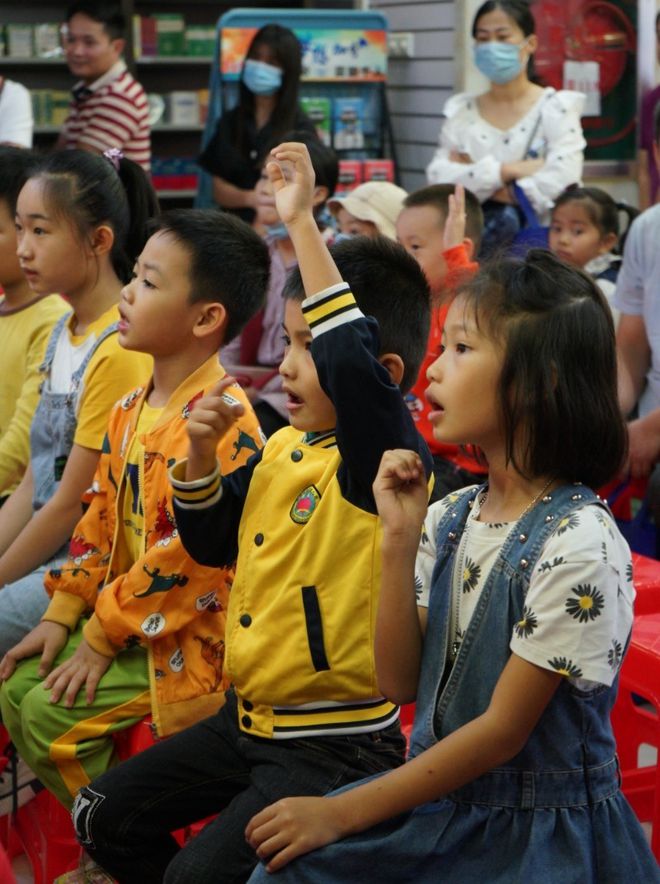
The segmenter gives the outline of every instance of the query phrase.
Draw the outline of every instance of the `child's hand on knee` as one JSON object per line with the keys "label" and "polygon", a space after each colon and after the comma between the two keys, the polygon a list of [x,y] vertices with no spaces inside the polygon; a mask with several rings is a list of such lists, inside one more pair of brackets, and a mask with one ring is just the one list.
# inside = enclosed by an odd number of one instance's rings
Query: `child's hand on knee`
{"label": "child's hand on knee", "polygon": [[44,689],[51,690],[50,703],[58,703],[63,694],[65,698],[64,705],[68,708],[72,708],[81,687],[85,686],[86,701],[88,705],[93,702],[98,684],[113,661],[113,657],[108,657],[94,650],[84,638],[72,656],[54,670],[43,683]]}
{"label": "child's hand on knee", "polygon": [[246,829],[246,839],[266,866],[269,872],[277,871],[298,856],[339,840],[346,834],[341,825],[336,809],[334,799],[323,797],[293,797],[283,799],[267,807],[252,818]]}
{"label": "child's hand on knee", "polygon": [[244,412],[243,404],[227,390],[236,383],[234,378],[226,376],[211,389],[209,393],[194,403],[188,422],[189,452],[186,467],[186,481],[193,481],[209,475],[214,471],[216,464],[216,453],[218,442]]}
{"label": "child's hand on knee", "polygon": [[0,680],[4,681],[12,675],[18,663],[22,660],[41,654],[41,660],[38,672],[39,677],[44,677],[49,673],[56,657],[66,644],[69,636],[69,632],[66,626],[52,621],[42,621],[15,646],[7,652],[0,662]]}

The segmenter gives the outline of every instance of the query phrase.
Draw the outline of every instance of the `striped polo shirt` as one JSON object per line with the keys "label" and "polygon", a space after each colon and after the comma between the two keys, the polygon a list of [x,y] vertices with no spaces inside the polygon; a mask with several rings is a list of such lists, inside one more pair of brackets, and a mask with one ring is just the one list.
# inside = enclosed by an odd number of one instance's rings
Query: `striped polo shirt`
{"label": "striped polo shirt", "polygon": [[60,142],[65,148],[87,147],[99,152],[112,148],[120,148],[125,156],[149,171],[151,152],[147,97],[142,87],[127,70],[124,62],[120,59],[100,78],[88,86],[81,82],[77,83],[73,90],[74,98],[70,106],[69,115],[64,123]]}

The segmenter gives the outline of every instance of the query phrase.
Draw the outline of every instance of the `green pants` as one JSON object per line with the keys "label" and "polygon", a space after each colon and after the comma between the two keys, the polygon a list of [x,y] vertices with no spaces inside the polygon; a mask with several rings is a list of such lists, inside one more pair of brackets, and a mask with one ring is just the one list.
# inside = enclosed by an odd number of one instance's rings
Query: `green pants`
{"label": "green pants", "polygon": [[[92,704],[87,706],[83,684],[71,709],[64,707],[64,697],[55,705],[49,701],[50,691],[45,690],[38,675],[39,658],[35,657],[21,662],[9,680],[3,684],[0,694],[0,707],[2,719],[19,753],[42,782],[65,806],[70,807],[78,790],[117,762],[112,734],[135,724],[151,711],[147,656],[144,648],[137,647],[120,652],[100,681]],[[55,667],[71,657],[81,641],[83,621],[55,660]]]}

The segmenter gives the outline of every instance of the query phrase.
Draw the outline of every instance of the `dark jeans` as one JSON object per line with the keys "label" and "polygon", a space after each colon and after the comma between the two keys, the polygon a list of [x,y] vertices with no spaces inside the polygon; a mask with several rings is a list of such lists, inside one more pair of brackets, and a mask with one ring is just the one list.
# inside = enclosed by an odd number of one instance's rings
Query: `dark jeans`
{"label": "dark jeans", "polygon": [[[273,802],[290,795],[321,795],[364,776],[394,768],[403,762],[405,746],[398,724],[374,734],[283,740],[270,740],[248,736],[238,728],[236,697],[229,690],[226,704],[217,714],[161,742],[112,769],[80,791],[72,813],[78,839],[91,856],[122,884],[206,884],[233,884],[246,881],[258,861],[243,832],[252,816]],[[171,832],[221,811],[220,815],[180,850]]]}

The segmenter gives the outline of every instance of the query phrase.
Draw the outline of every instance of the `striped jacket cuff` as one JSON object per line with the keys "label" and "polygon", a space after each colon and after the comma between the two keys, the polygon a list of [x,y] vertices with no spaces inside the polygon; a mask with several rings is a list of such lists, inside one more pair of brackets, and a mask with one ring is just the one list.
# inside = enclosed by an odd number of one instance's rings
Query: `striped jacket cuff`
{"label": "striped jacket cuff", "polygon": [[324,290],[303,301],[302,306],[303,314],[309,326],[314,338],[341,325],[363,317],[363,316],[347,283],[339,283]]}
{"label": "striped jacket cuff", "polygon": [[169,472],[169,476],[177,505],[184,509],[204,509],[218,502],[222,495],[221,475],[218,462],[211,475],[192,481],[185,481],[187,459],[183,459],[172,466]]}

